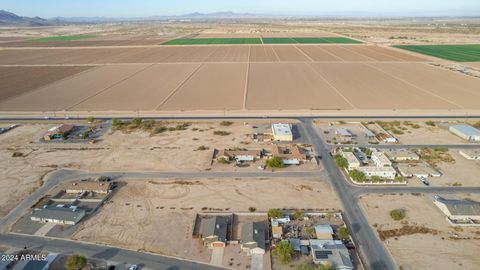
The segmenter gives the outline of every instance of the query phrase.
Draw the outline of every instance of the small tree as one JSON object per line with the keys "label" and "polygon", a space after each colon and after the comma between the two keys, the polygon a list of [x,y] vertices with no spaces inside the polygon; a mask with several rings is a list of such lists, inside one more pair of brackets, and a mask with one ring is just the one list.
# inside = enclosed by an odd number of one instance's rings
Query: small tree
{"label": "small tree", "polygon": [[283,160],[281,158],[277,157],[274,157],[266,161],[266,166],[270,167],[271,168],[282,168],[284,167]]}
{"label": "small tree", "polygon": [[295,220],[297,220],[303,217],[304,213],[303,211],[299,209],[295,209],[292,215],[292,218]]}
{"label": "small tree", "polygon": [[337,237],[342,240],[345,240],[349,238],[349,233],[347,228],[345,227],[340,227],[337,231]]}
{"label": "small tree", "polygon": [[288,241],[281,241],[275,248],[272,253],[273,253],[273,255],[279,259],[282,265],[286,265],[291,262],[293,254],[293,249],[291,245]]}
{"label": "small tree", "polygon": [[372,182],[377,183],[381,181],[381,178],[378,176],[372,176],[371,179]]}
{"label": "small tree", "polygon": [[344,158],[340,155],[338,154],[334,156],[335,163],[336,163],[338,167],[342,168],[346,168],[348,167],[348,163],[347,159]]}
{"label": "small tree", "polygon": [[66,262],[65,266],[67,270],[79,270],[83,268],[87,265],[87,261],[86,257],[78,255],[75,254],[68,257]]}
{"label": "small tree", "polygon": [[92,123],[95,122],[95,117],[91,116],[89,116],[88,118],[87,116],[87,121],[88,123]]}
{"label": "small tree", "polygon": [[396,221],[399,221],[405,218],[406,216],[406,210],[404,209],[393,209],[395,210],[391,210],[390,213],[391,218]]}
{"label": "small tree", "polygon": [[366,177],[364,173],[354,169],[355,170],[350,171],[349,174],[352,179],[357,182],[364,182],[366,179]]}
{"label": "small tree", "polygon": [[308,227],[305,229],[305,233],[306,233],[308,237],[313,238],[315,236],[315,232],[314,228],[310,227]]}
{"label": "small tree", "polygon": [[271,218],[279,218],[283,217],[283,213],[280,209],[274,208],[273,209],[269,209],[268,212],[268,217]]}

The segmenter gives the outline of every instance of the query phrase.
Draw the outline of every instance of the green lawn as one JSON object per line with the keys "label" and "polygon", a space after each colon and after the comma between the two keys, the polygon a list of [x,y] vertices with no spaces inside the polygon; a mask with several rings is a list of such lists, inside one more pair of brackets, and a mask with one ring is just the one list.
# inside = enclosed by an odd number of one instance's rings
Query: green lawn
{"label": "green lawn", "polygon": [[30,40],[33,41],[39,42],[58,41],[72,41],[84,39],[94,38],[97,36],[89,35],[74,35],[70,36],[56,36],[41,38]]}
{"label": "green lawn", "polygon": [[480,45],[398,45],[394,47],[415,52],[448,60],[460,62],[473,62],[480,61]]}
{"label": "green lawn", "polygon": [[215,45],[226,44],[224,45],[231,44],[261,44],[261,42],[260,38],[194,38],[190,39],[176,39],[172,40],[162,43],[162,45]]}

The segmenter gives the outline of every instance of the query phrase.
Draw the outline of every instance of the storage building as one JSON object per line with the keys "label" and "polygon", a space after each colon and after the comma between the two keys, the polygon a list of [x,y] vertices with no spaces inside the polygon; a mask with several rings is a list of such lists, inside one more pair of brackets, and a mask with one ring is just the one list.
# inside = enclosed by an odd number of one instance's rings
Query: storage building
{"label": "storage building", "polygon": [[32,214],[30,218],[34,221],[55,223],[65,225],[75,225],[85,216],[86,212],[84,210],[65,208],[54,207],[50,208],[35,209]]}
{"label": "storage building", "polygon": [[276,141],[281,141],[292,142],[293,140],[292,124],[284,124],[281,123],[277,124],[272,124],[272,129],[273,139]]}
{"label": "storage building", "polygon": [[480,130],[477,129],[469,125],[464,124],[462,125],[454,125],[449,127],[450,132],[464,139],[464,140],[471,141],[480,142]]}

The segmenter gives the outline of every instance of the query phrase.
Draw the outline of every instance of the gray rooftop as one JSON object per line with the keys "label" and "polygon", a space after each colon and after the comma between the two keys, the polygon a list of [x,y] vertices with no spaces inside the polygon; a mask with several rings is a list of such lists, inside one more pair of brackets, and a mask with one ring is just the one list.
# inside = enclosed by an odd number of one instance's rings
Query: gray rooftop
{"label": "gray rooftop", "polygon": [[451,200],[438,197],[437,200],[445,205],[451,214],[452,215],[474,216],[480,216],[480,203],[470,200]]}
{"label": "gray rooftop", "polygon": [[229,216],[213,216],[215,217],[211,217],[204,219],[203,224],[202,237],[217,236],[219,241],[226,241],[227,232],[227,228],[229,221]]}
{"label": "gray rooftop", "polygon": [[266,245],[265,240],[265,235],[266,227],[265,222],[250,222],[242,225],[242,229],[241,234],[242,243],[250,243],[255,242],[257,243],[257,247],[264,249]]}
{"label": "gray rooftop", "polygon": [[352,264],[348,250],[343,244],[339,244],[332,242],[319,246],[312,246],[312,255],[316,257],[314,259],[322,261],[326,260],[330,261],[334,269],[354,269],[353,264]]}
{"label": "gray rooftop", "polygon": [[76,222],[82,217],[85,215],[85,211],[78,208],[75,212],[71,209],[67,208],[52,207],[50,208],[35,209],[31,216],[31,217],[47,219],[54,219],[59,220]]}
{"label": "gray rooftop", "polygon": [[454,129],[460,132],[465,135],[470,136],[480,136],[480,130],[477,129],[469,125],[463,124],[461,125],[454,125],[449,127],[452,129]]}

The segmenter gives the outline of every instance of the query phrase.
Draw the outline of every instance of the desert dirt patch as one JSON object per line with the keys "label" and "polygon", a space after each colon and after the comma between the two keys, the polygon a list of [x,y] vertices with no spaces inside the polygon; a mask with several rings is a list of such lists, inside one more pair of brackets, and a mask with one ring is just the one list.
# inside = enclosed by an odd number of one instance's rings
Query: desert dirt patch
{"label": "desert dirt patch", "polygon": [[[261,179],[240,179],[170,180],[143,180],[125,179],[109,202],[93,216],[82,224],[72,237],[74,239],[96,242],[182,257],[206,262],[210,261],[210,251],[202,247],[199,240],[192,239],[193,225],[196,213],[203,211],[232,212],[238,211],[248,212],[250,207],[254,207],[257,211],[266,211],[271,208],[275,208],[338,209],[339,203],[332,190],[326,183],[313,180]],[[308,186],[312,189],[295,189],[300,185]]]}
{"label": "desert dirt patch", "polygon": [[[183,130],[175,130],[177,126],[184,123],[170,122],[161,122],[167,130],[155,135],[148,131],[137,130],[127,133],[120,131],[109,131],[95,144],[52,143],[46,144],[39,143],[39,139],[52,127],[59,124],[32,124],[24,123],[20,126],[0,136],[0,167],[5,169],[4,176],[0,180],[3,187],[0,191],[0,202],[1,216],[9,212],[17,203],[41,185],[42,176],[48,172],[62,168],[83,170],[95,172],[122,171],[202,171],[212,169],[216,171],[235,171],[240,169],[230,165],[212,167],[213,150],[238,147],[256,149],[269,148],[268,144],[263,142],[255,143],[250,135],[253,131],[252,126],[263,122],[254,121],[249,123],[239,122],[234,122],[229,126],[222,126],[218,123],[210,122],[193,122]],[[282,170],[308,170],[312,167],[294,166]],[[223,136],[213,135],[214,131],[226,131],[229,135]],[[241,168],[242,171],[258,171],[257,167],[253,166],[248,168]],[[202,145],[209,149],[203,151],[198,150]],[[85,123],[72,122],[80,125]],[[15,123],[5,123],[6,126]]]}
{"label": "desert dirt patch", "polygon": [[[450,226],[442,212],[434,205],[430,197],[417,194],[404,194],[402,195],[372,195],[364,196],[360,199],[360,203],[370,223],[380,236],[384,238],[384,243],[401,269],[407,270],[412,269],[476,269],[480,261],[478,257],[480,229],[475,227],[458,229]],[[395,221],[389,216],[392,209],[405,209],[406,217],[400,221]],[[478,201],[479,196],[468,196]]]}

